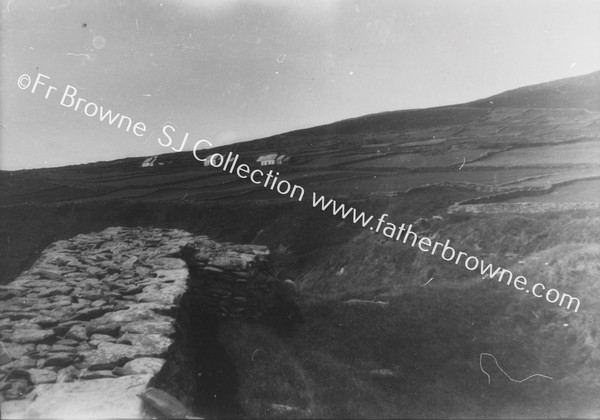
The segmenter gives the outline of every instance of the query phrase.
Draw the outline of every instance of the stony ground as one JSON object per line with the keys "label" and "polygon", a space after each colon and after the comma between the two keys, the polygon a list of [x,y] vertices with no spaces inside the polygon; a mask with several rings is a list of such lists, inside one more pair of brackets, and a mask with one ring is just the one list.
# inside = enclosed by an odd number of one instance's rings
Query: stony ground
{"label": "stony ground", "polygon": [[[0,388],[2,416],[6,418],[77,417],[113,418],[142,417],[144,408],[140,395],[166,362],[167,351],[173,343],[178,305],[190,284],[190,275],[186,263],[181,259],[182,249],[187,250],[199,267],[241,283],[250,283],[256,270],[253,264],[263,262],[269,250],[260,246],[245,246],[216,243],[203,236],[195,236],[180,230],[129,228],[116,227],[58,242],[46,249],[35,264],[7,286],[0,286],[0,335],[2,340],[0,351]],[[225,310],[228,302],[245,302],[244,297],[235,296],[230,289],[223,298]],[[156,389],[141,396],[151,403],[161,406]]]}

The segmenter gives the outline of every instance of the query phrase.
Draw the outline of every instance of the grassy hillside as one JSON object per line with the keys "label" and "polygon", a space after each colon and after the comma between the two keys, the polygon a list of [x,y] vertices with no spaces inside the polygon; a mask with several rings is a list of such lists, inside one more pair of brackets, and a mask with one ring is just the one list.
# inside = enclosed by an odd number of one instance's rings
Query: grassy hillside
{"label": "grassy hillside", "polygon": [[[280,331],[262,323],[228,322],[222,324],[218,339],[232,359],[240,382],[236,397],[244,412],[255,417],[362,417],[498,417],[593,416],[600,412],[596,397],[599,388],[597,287],[600,234],[600,216],[594,213],[485,216],[447,216],[443,209],[457,197],[469,197],[469,191],[429,188],[393,198],[352,202],[361,209],[376,214],[386,212],[398,223],[426,216],[431,222],[424,234],[450,239],[457,248],[505,266],[514,272],[582,297],[582,311],[574,314],[475,275],[462,268],[342,221],[313,208],[294,203],[230,206],[219,203],[184,203],[180,204],[112,202],[1,209],[5,237],[27,249],[28,243],[42,243],[115,224],[180,227],[225,241],[265,243],[273,249],[274,266],[283,278],[292,277],[298,285],[297,299],[306,321],[292,330]],[[511,382],[486,355],[479,365],[481,353],[491,353],[509,376],[518,380],[538,372],[554,379],[535,378],[522,383]],[[378,300],[388,305],[348,304],[350,299]],[[25,223],[17,227],[5,221],[18,218]],[[491,376],[489,385],[481,367]]]}
{"label": "grassy hillside", "polygon": [[600,89],[600,70],[587,75],[574,77],[557,81],[553,81],[508,91],[488,98],[473,102],[470,105],[493,107],[534,108],[578,108],[578,107],[597,110],[600,109],[600,97],[597,93]]}
{"label": "grassy hillside", "polygon": [[[367,248],[366,242],[372,239],[359,235],[338,250],[333,260],[347,262],[347,294],[341,294],[342,287],[333,270],[323,265],[320,278],[301,283],[299,296],[306,320],[296,331],[282,335],[260,324],[227,323],[221,333],[221,341],[235,360],[241,383],[239,398],[246,412],[258,417],[363,417],[458,417],[483,418],[598,417],[600,405],[595,397],[600,390],[599,376],[600,372],[597,329],[599,314],[597,300],[598,288],[600,216],[545,215],[531,221],[519,216],[505,216],[494,222],[483,217],[445,222],[439,231],[458,241],[464,250],[475,251],[529,278],[569,292],[582,298],[582,310],[576,314],[489,280],[484,280],[435,257],[414,256],[396,244],[389,246],[383,243]],[[397,270],[392,283],[384,281],[394,269],[385,265],[391,254],[403,259],[403,270]],[[373,304],[349,305],[349,297],[387,302],[385,306]],[[425,286],[414,283],[425,272],[435,279]],[[362,249],[361,261],[353,262],[354,249]],[[537,373],[553,378],[534,377],[522,383],[515,382]],[[295,407],[287,412],[274,408],[273,404]],[[482,353],[491,354],[513,381],[496,366],[493,358]]]}
{"label": "grassy hillside", "polygon": [[[281,279],[293,279],[304,322],[285,330],[286,314],[276,314],[262,322],[231,321],[218,324],[219,349],[224,348],[240,386],[223,400],[234,401],[247,415],[258,418],[385,417],[456,417],[483,418],[599,417],[600,370],[597,329],[600,313],[597,282],[600,257],[600,214],[596,211],[475,214],[446,212],[450,205],[468,200],[479,202],[536,201],[580,204],[596,200],[598,183],[588,180],[600,175],[597,151],[600,110],[597,91],[600,72],[585,76],[520,89],[469,104],[371,115],[213,150],[238,153],[241,160],[256,168],[256,157],[269,152],[286,153],[294,158],[292,164],[271,168],[284,178],[305,188],[307,198],[300,203],[218,169],[205,167],[188,152],[158,156],[156,166],[142,169],[142,158],[28,171],[0,172],[0,284],[7,284],[34,261],[41,250],[54,241],[112,226],[147,226],[179,228],[217,240],[268,245],[274,270]],[[395,225],[414,223],[420,234],[442,242],[449,239],[453,247],[580,298],[581,311],[573,313],[465,269],[387,238],[310,205],[313,191],[377,218],[385,212]]]}

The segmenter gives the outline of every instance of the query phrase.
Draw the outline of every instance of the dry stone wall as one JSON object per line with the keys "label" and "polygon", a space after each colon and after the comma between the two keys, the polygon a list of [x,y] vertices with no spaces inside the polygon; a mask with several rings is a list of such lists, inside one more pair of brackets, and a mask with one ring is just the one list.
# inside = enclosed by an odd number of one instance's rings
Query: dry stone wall
{"label": "dry stone wall", "polygon": [[474,204],[454,204],[448,208],[448,214],[486,214],[507,213],[530,214],[549,212],[559,212],[583,210],[600,210],[600,203],[591,202],[583,203],[533,203],[496,203]]}
{"label": "dry stone wall", "polygon": [[[0,393],[2,418],[47,418],[51,417],[138,418],[143,417],[144,407],[141,396],[150,381],[162,368],[173,340],[179,303],[186,292],[194,293],[204,307],[198,309],[212,312],[224,317],[258,317],[269,304],[270,284],[276,280],[268,273],[267,259],[269,252],[267,247],[216,243],[204,236],[195,236],[180,230],[152,229],[115,227],[96,233],[79,235],[69,240],[59,241],[47,248],[32,267],[7,286],[0,286]],[[146,400],[151,402],[159,393],[153,392]],[[190,277],[188,263],[195,275]]]}

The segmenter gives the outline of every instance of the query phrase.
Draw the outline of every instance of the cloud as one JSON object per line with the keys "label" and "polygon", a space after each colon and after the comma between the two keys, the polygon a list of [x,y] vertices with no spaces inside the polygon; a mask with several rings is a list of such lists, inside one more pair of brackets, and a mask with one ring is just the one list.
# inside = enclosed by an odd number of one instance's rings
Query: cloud
{"label": "cloud", "polygon": [[178,2],[191,9],[195,9],[204,13],[216,14],[227,13],[239,7],[253,6],[263,8],[268,8],[287,9],[295,13],[323,15],[324,14],[333,14],[338,10],[340,5],[344,0],[297,0],[293,1],[285,0],[178,0]]}
{"label": "cloud", "polygon": [[227,131],[222,131],[217,134],[215,138],[215,145],[219,145],[228,144],[238,141],[240,137],[236,131],[230,130],[225,130]]}

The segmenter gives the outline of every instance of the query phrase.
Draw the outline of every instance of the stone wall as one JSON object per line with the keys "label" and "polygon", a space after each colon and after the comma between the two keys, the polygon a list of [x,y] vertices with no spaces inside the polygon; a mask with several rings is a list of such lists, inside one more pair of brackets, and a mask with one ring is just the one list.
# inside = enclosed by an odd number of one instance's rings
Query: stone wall
{"label": "stone wall", "polygon": [[529,214],[549,212],[587,210],[600,210],[600,203],[588,202],[590,203],[525,203],[496,203],[474,204],[455,204],[449,207],[447,211],[450,214],[489,214],[506,213]]}
{"label": "stone wall", "polygon": [[179,305],[185,292],[193,293],[202,310],[224,317],[258,317],[271,303],[271,285],[277,281],[268,271],[268,248],[260,246],[223,244],[179,230],[128,228],[116,227],[54,243],[44,251],[35,264],[7,286],[0,286],[0,393],[2,418],[46,418],[50,417],[143,418],[145,408],[140,395],[152,404],[159,392],[143,393],[150,381],[163,368],[174,340]]}

